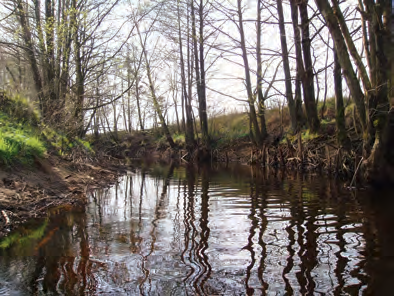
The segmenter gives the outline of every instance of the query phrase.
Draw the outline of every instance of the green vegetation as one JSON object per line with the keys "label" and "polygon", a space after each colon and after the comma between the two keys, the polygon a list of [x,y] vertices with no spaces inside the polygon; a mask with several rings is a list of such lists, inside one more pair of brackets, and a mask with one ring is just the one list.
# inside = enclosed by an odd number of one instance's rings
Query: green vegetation
{"label": "green vegetation", "polygon": [[0,249],[6,249],[13,245],[17,243],[22,249],[25,247],[31,246],[33,244],[38,240],[43,237],[48,224],[48,220],[45,220],[44,223],[37,228],[33,230],[29,230],[26,235],[22,235],[22,233],[18,232],[14,232],[14,233],[4,238],[0,243]]}
{"label": "green vegetation", "polygon": [[90,154],[94,153],[89,142],[76,137],[71,139],[66,135],[55,130],[45,125],[40,124],[40,117],[39,113],[31,103],[26,99],[19,96],[5,96],[0,96],[0,165],[8,167],[18,164],[27,165],[31,165],[36,157],[40,158],[44,156],[48,150],[61,156],[67,156],[77,151],[86,154]]}
{"label": "green vegetation", "polygon": [[51,148],[60,156],[66,156],[73,152],[73,151],[78,150],[85,152],[83,153],[93,154],[94,152],[89,141],[83,140],[77,137],[73,139],[71,139],[64,134],[56,131],[50,128],[44,128],[41,133],[45,141],[49,143]]}
{"label": "green vegetation", "polygon": [[218,147],[222,144],[246,137],[249,135],[249,131],[248,118],[247,114],[241,113],[233,113],[226,115],[222,115],[209,119],[210,133],[210,138],[214,141]]}
{"label": "green vegetation", "polygon": [[0,165],[4,165],[9,166],[16,163],[27,164],[31,164],[35,157],[42,157],[46,151],[45,145],[34,128],[27,124],[19,123],[12,119],[4,113],[0,111]]}

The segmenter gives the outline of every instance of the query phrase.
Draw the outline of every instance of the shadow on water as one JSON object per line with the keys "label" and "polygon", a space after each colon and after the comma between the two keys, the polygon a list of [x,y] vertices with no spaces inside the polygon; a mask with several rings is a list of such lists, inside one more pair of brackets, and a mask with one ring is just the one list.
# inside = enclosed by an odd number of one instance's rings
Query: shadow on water
{"label": "shadow on water", "polygon": [[26,225],[0,242],[0,294],[26,295],[55,294],[77,295],[81,294],[140,295],[338,295],[351,294],[386,295],[391,293],[394,280],[394,202],[389,192],[348,192],[334,180],[321,176],[262,170],[247,166],[218,167],[182,167],[171,166],[154,166],[130,172],[111,188],[100,189],[90,193],[87,208],[67,210],[61,208],[51,211],[46,219]]}

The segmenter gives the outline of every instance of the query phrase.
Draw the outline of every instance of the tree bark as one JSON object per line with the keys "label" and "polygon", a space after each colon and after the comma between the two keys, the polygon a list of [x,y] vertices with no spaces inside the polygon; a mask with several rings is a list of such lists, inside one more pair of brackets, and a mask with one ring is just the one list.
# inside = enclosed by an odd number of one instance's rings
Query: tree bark
{"label": "tree bark", "polygon": [[262,66],[261,43],[261,33],[262,35],[261,28],[261,0],[257,0],[257,42],[256,46],[257,62],[257,83],[258,107],[258,114],[260,121],[260,127],[261,137],[263,141],[268,137],[265,117],[265,100],[262,89]]}
{"label": "tree bark", "polygon": [[294,98],[295,104],[295,108],[297,127],[295,132],[298,132],[305,123],[304,115],[302,107],[301,80],[301,78],[304,74],[304,68],[302,59],[301,36],[299,28],[298,19],[298,10],[296,5],[295,0],[291,0],[290,3],[291,11],[291,15],[295,42],[296,64],[296,70],[295,89]]}
{"label": "tree bark", "polygon": [[17,1],[17,12],[22,29],[22,37],[25,44],[26,49],[26,53],[29,61],[33,76],[35,90],[40,104],[40,111],[43,112],[43,95],[42,91],[43,83],[42,78],[39,71],[38,64],[36,58],[34,54],[34,50],[32,40],[32,34],[28,25],[26,13],[24,9],[22,1]]}
{"label": "tree bark", "polygon": [[351,94],[355,102],[360,121],[364,134],[368,133],[367,128],[367,124],[366,107],[364,101],[364,95],[362,91],[357,77],[352,65],[345,42],[338,23],[334,14],[327,0],[314,0],[319,10],[322,14],[326,22],[327,26],[334,41],[336,51],[338,55],[338,59]]}
{"label": "tree bark", "polygon": [[284,72],[285,78],[286,98],[288,105],[290,117],[291,127],[294,134],[297,130],[297,119],[296,106],[293,98],[292,87],[291,76],[289,62],[289,57],[287,45],[286,35],[284,21],[284,16],[283,11],[282,0],[277,0],[277,9],[278,13],[279,25],[281,44],[282,55]]}
{"label": "tree bark", "polygon": [[309,24],[310,20],[308,16],[308,0],[302,0],[299,5],[299,9],[301,18],[302,36],[302,44],[304,67],[304,72],[302,78],[302,82],[304,98],[304,102],[309,126],[311,132],[317,132],[320,127],[320,123],[317,112],[316,100],[315,99],[314,80],[313,67],[311,55],[311,43],[309,29]]}
{"label": "tree bark", "polygon": [[138,24],[136,23],[135,23],[137,31],[139,36],[140,42],[145,60],[150,92],[155,110],[162,126],[163,131],[169,144],[171,148],[175,148],[175,144],[169,130],[161,109],[159,102],[158,102],[152,77],[148,56],[146,51],[145,44],[142,39]]}
{"label": "tree bark", "polygon": [[206,104],[206,92],[205,67],[204,44],[204,5],[203,0],[200,0],[199,11],[199,56],[200,70],[199,87],[200,91],[199,100],[199,112],[200,120],[202,135],[202,143],[205,148],[210,148],[208,129],[207,109]]}
{"label": "tree bark", "polygon": [[333,73],[334,79],[335,101],[336,117],[336,128],[337,140],[339,145],[344,147],[349,148],[349,139],[347,136],[345,125],[345,111],[343,98],[342,77],[341,72],[341,68],[339,63],[338,56],[334,48],[334,69]]}
{"label": "tree bark", "polygon": [[185,66],[183,54],[183,48],[182,37],[181,26],[180,5],[180,1],[178,0],[177,8],[178,22],[178,30],[180,57],[181,74],[182,88],[182,106],[184,106],[186,115],[185,134],[185,139],[187,148],[190,152],[194,149],[195,145],[194,132],[193,126],[192,111],[192,107],[188,98],[189,98],[187,87],[186,79]]}
{"label": "tree bark", "polygon": [[245,75],[245,80],[248,99],[249,111],[249,115],[252,127],[253,135],[258,146],[262,145],[262,137],[259,126],[256,114],[255,106],[255,98],[253,94],[250,73],[250,71],[247,54],[245,38],[243,26],[243,18],[241,9],[242,0],[237,0],[238,8],[238,18],[239,20],[238,25],[240,36],[241,41],[240,42],[244,67]]}

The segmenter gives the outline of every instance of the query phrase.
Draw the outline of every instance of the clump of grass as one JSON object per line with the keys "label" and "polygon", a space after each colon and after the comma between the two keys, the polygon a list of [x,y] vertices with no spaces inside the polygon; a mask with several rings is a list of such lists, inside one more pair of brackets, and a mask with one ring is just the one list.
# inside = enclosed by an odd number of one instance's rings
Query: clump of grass
{"label": "clump of grass", "polygon": [[9,166],[15,163],[31,164],[35,157],[42,157],[46,151],[46,147],[37,134],[37,133],[33,128],[26,124],[17,123],[9,118],[6,114],[0,112],[0,164],[7,166]]}
{"label": "clump of grass", "polygon": [[38,126],[40,122],[40,114],[34,104],[27,99],[17,94],[12,96],[5,94],[0,94],[0,111],[6,114],[16,122],[33,126]]}

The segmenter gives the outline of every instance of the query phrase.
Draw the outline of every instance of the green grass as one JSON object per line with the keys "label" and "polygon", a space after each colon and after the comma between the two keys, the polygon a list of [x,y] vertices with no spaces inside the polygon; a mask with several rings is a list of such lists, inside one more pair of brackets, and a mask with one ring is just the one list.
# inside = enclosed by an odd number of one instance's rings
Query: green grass
{"label": "green grass", "polygon": [[0,111],[0,165],[10,166],[16,163],[27,164],[31,164],[35,157],[41,157],[45,154],[46,150],[44,142],[40,140],[38,132],[36,130],[26,123],[24,124],[16,122],[4,113]]}
{"label": "green grass", "polygon": [[219,146],[226,143],[242,138],[249,135],[249,130],[248,115],[243,113],[231,113],[233,114],[222,115],[212,118],[210,118],[208,124],[210,137],[213,141],[213,142]]}

